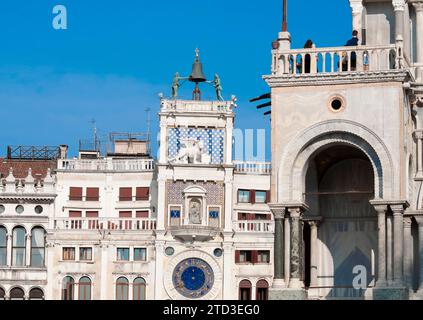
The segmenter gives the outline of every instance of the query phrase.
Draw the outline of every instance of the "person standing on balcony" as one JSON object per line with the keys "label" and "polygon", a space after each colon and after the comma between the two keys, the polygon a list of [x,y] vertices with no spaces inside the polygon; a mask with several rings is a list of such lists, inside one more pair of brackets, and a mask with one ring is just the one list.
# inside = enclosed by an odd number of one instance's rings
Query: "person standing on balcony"
{"label": "person standing on balcony", "polygon": [[[354,30],[352,34],[352,38],[351,39],[347,41],[346,46],[357,46],[359,45],[358,32],[357,30]],[[351,71],[355,71],[356,70],[357,62],[357,57],[355,52],[352,52],[351,55]],[[348,56],[346,53],[345,56],[343,60],[343,71],[347,71],[348,69]]]}

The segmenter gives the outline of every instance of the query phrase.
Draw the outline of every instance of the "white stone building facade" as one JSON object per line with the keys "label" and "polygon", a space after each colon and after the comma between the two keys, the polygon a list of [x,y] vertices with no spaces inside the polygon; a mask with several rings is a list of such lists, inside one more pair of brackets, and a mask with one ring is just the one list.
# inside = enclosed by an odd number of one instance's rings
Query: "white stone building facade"
{"label": "white stone building facade", "polygon": [[[27,161],[20,159],[3,159],[0,189],[0,299],[103,300],[192,300],[338,299],[418,299],[422,297],[423,269],[423,205],[421,190],[423,178],[423,125],[422,121],[423,75],[423,2],[419,0],[350,0],[354,30],[358,31],[359,45],[350,47],[291,49],[291,35],[283,30],[273,44],[271,74],[264,77],[271,89],[272,113],[272,163],[245,163],[233,161],[234,101],[197,101],[160,98],[160,151],[157,161],[147,156],[141,140],[118,140],[114,154],[80,153],[79,158],[69,159],[63,146],[57,160]],[[354,285],[357,274],[364,277],[364,288]]]}

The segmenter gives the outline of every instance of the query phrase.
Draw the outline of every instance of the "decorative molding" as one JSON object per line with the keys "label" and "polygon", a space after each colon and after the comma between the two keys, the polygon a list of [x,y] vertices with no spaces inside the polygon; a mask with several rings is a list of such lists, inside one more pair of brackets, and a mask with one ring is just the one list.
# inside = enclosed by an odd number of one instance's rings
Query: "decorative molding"
{"label": "decorative molding", "polygon": [[276,75],[264,76],[263,78],[271,88],[284,87],[311,86],[322,86],[338,84],[353,84],[357,83],[362,84],[392,82],[405,82],[410,76],[408,71],[404,70],[390,70],[386,71],[376,71],[356,72],[336,74],[319,74],[293,75]]}
{"label": "decorative molding", "polygon": [[357,15],[362,14],[363,10],[363,1],[361,0],[350,0],[350,6],[352,10],[352,14],[355,15]]}

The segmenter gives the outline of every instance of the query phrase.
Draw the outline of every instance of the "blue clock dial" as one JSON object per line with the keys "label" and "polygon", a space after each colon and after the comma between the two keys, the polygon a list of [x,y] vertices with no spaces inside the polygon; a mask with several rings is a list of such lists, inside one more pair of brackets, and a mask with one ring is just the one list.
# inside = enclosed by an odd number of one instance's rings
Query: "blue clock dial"
{"label": "blue clock dial", "polygon": [[182,295],[187,298],[194,299],[198,299],[203,297],[208,294],[213,287],[214,283],[214,274],[212,269],[209,264],[202,260],[195,258],[187,259],[179,263],[176,267],[173,273],[173,283],[176,290]]}

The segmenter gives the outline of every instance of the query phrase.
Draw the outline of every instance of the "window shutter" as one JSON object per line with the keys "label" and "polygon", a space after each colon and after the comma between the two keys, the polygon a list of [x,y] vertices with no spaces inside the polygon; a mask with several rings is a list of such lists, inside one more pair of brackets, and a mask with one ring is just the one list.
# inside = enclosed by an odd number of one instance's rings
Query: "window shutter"
{"label": "window shutter", "polygon": [[119,201],[132,201],[132,188],[121,187],[119,190]]}
{"label": "window shutter", "polygon": [[247,220],[252,221],[256,220],[256,215],[254,214],[247,214]]}
{"label": "window shutter", "polygon": [[136,200],[139,201],[147,201],[149,200],[150,192],[150,188],[148,187],[137,187],[136,190]]}
{"label": "window shutter", "polygon": [[251,204],[255,204],[255,190],[250,190],[250,202]]}
{"label": "window shutter", "polygon": [[69,217],[72,218],[81,218],[82,216],[82,212],[80,211],[69,211]]}
{"label": "window shutter", "polygon": [[272,215],[271,214],[267,214],[266,216],[266,220],[272,220]]}
{"label": "window shutter", "polygon": [[82,201],[83,188],[81,187],[70,187],[69,200]]}
{"label": "window shutter", "polygon": [[235,263],[240,263],[240,251],[238,250],[236,251],[235,252]]}
{"label": "window shutter", "polygon": [[122,218],[132,218],[132,212],[130,211],[120,211],[119,213],[119,217]]}
{"label": "window shutter", "polygon": [[86,200],[89,201],[98,201],[99,199],[99,188],[87,188]]}
{"label": "window shutter", "polygon": [[270,190],[267,190],[266,193],[266,203],[270,203],[271,201],[271,194]]}
{"label": "window shutter", "polygon": [[86,217],[89,218],[98,218],[99,216],[99,212],[97,211],[87,211],[86,213]]}
{"label": "window shutter", "polygon": [[251,252],[252,256],[252,263],[254,264],[258,263],[258,251],[255,250]]}
{"label": "window shutter", "polygon": [[243,213],[238,213],[238,217],[239,221],[243,221],[247,220],[247,214]]}
{"label": "window shutter", "polygon": [[136,214],[136,218],[149,218],[149,212],[147,211],[137,211]]}

